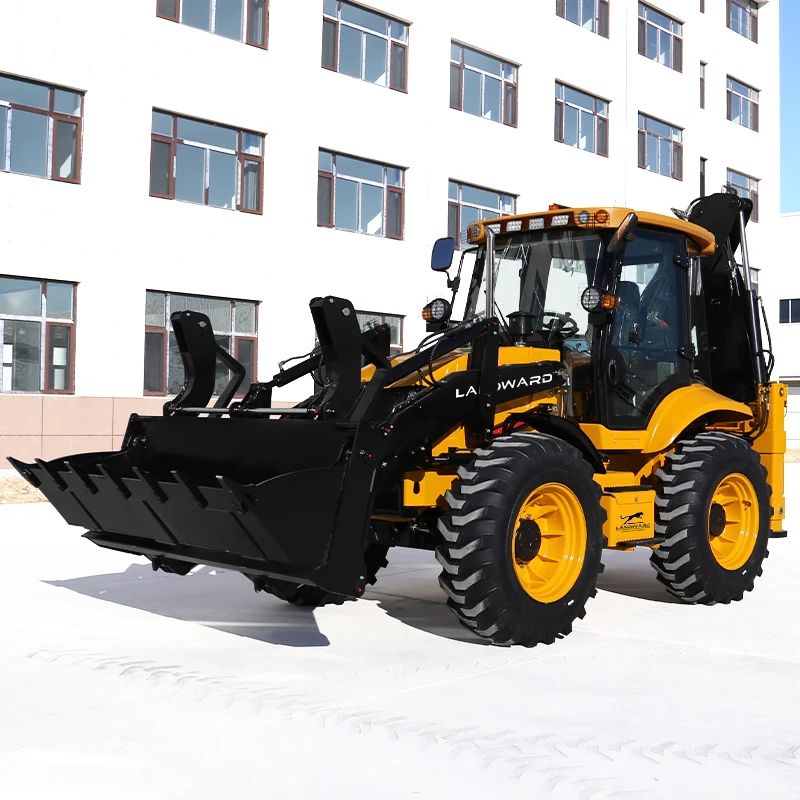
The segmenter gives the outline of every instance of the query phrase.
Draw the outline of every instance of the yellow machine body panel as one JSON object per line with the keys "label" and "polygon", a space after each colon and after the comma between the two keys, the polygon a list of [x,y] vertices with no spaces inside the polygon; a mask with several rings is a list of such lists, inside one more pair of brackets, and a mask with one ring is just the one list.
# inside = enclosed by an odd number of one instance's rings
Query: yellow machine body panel
{"label": "yellow machine body panel", "polygon": [[[639,487],[630,490],[624,487],[615,491],[604,491],[601,497],[601,505],[606,512],[607,516],[603,531],[607,539],[607,547],[624,547],[624,542],[638,542],[645,544],[655,536],[654,518],[655,508],[655,490],[647,487]],[[616,473],[609,473],[612,477]]]}

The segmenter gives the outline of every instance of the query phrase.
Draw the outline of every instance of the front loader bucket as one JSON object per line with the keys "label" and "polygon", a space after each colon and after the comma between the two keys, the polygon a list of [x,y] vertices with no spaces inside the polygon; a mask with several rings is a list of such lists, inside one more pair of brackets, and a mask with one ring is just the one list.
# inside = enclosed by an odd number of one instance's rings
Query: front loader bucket
{"label": "front loader bucket", "polygon": [[127,446],[118,452],[92,453],[26,464],[10,458],[14,467],[46,496],[69,524],[87,529],[86,537],[100,546],[151,557],[155,566],[185,575],[196,563],[236,569],[257,581],[262,575],[318,585],[328,591],[356,596],[363,590],[365,533],[370,513],[370,474],[349,462],[356,427],[321,420],[173,417],[133,417],[126,438]]}

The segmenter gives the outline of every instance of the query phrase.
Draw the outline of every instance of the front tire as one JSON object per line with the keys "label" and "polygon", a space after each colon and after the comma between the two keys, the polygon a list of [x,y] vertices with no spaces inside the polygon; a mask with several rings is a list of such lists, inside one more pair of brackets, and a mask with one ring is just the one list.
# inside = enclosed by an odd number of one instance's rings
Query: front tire
{"label": "front tire", "polygon": [[471,467],[459,469],[460,481],[445,495],[450,509],[438,523],[442,540],[435,554],[443,569],[439,581],[448,596],[448,604],[462,624],[495,644],[532,646],[551,642],[570,633],[575,619],[584,617],[586,600],[596,595],[596,579],[600,571],[605,513],[600,505],[601,488],[594,482],[592,469],[575,448],[558,439],[538,433],[520,432],[496,438],[488,449],[476,451]]}
{"label": "front tire", "polygon": [[656,495],[656,534],[667,538],[659,549],[654,550],[650,560],[659,580],[671,594],[688,603],[715,604],[742,600],[745,592],[753,590],[755,579],[762,574],[762,562],[768,555],[771,509],[770,504],[771,490],[767,482],[767,472],[751,445],[739,437],[714,431],[702,433],[691,439],[678,441],[675,452],[667,454],[665,466],[655,473],[660,480]]}

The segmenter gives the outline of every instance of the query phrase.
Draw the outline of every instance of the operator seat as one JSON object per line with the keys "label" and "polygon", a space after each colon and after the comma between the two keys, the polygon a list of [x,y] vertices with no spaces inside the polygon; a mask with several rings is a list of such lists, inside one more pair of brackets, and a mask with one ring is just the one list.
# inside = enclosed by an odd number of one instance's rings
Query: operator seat
{"label": "operator seat", "polygon": [[630,335],[632,331],[637,330],[640,322],[641,297],[638,284],[631,281],[619,281],[617,292],[619,300],[619,305],[615,312],[615,328],[612,340],[613,348],[624,351],[636,346],[636,343],[631,341]]}

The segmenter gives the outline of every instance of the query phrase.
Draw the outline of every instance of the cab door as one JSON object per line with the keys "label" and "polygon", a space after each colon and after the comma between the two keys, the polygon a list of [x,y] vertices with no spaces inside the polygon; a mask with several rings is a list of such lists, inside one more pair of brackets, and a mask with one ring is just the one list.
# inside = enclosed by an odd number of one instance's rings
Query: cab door
{"label": "cab door", "polygon": [[690,383],[692,352],[689,340],[686,309],[689,277],[680,263],[685,263],[686,249],[685,237],[681,234],[640,227],[636,233],[636,239],[626,247],[613,289],[619,300],[602,342],[606,425],[613,429],[644,429],[652,413],[662,399],[671,392]]}

